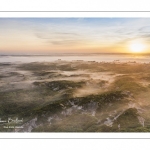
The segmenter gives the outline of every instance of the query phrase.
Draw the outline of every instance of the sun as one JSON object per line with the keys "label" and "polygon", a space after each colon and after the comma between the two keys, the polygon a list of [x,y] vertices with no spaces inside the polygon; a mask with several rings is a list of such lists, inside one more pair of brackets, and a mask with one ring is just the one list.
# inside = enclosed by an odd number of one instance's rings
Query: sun
{"label": "sun", "polygon": [[134,53],[142,53],[145,49],[146,45],[145,47],[145,44],[138,42],[133,42],[135,43],[131,43],[130,46],[130,50]]}

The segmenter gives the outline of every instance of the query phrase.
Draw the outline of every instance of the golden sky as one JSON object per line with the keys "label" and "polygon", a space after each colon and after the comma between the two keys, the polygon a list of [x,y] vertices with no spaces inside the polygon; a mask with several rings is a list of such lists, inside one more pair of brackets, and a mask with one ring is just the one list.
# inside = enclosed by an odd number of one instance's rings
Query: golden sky
{"label": "golden sky", "polygon": [[150,43],[149,45],[150,35],[150,18],[0,18],[0,53],[11,53],[13,54],[22,53],[26,54],[31,53],[127,53],[131,52],[131,47],[137,43],[134,47],[138,47],[141,42],[144,47],[142,51],[144,53],[149,53]]}

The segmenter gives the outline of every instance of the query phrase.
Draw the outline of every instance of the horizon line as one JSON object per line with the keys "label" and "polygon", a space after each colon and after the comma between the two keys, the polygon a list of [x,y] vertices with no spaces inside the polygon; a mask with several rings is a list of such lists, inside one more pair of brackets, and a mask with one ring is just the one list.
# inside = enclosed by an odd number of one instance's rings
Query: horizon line
{"label": "horizon line", "polygon": [[135,55],[146,55],[150,54],[150,53],[128,53],[130,52],[126,53],[121,53],[119,52],[115,53],[117,52],[113,53],[109,53],[107,52],[101,53],[103,52],[99,53],[93,53],[89,52],[83,53],[79,53],[71,52],[73,53],[68,53],[64,52],[66,53],[33,53],[29,54],[31,53],[26,54],[22,53],[23,54],[19,53],[14,53],[16,54],[8,53],[0,53],[0,56],[43,56],[58,55],[84,55],[88,54],[86,55],[93,54],[93,55],[96,54],[94,55],[99,54],[104,54],[108,55],[106,54],[111,55],[119,54],[122,55],[120,54],[125,55],[129,54],[132,55],[130,54]]}

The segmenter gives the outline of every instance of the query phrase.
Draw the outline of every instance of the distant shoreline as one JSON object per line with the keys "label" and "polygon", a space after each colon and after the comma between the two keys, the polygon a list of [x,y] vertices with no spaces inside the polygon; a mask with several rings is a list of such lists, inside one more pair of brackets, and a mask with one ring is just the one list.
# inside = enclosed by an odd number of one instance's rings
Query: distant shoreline
{"label": "distant shoreline", "polygon": [[141,55],[145,55],[143,56],[148,55],[150,55],[150,53],[58,53],[44,54],[2,54],[4,53],[0,54],[0,58],[2,56],[20,56],[18,57],[25,56],[84,56],[88,55],[86,56],[93,55],[91,56],[100,55],[133,55],[134,56],[139,55],[137,56]]}

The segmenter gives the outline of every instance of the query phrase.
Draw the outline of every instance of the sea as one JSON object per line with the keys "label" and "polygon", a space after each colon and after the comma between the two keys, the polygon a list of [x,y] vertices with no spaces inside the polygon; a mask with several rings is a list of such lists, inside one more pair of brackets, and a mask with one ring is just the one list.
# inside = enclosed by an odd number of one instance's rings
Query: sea
{"label": "sea", "polygon": [[32,55],[34,54],[30,55],[11,55],[1,54],[0,57],[0,63],[22,63],[39,62],[51,62],[60,60],[65,61],[88,61],[105,62],[115,62],[113,61],[122,62],[129,62],[146,63],[150,63],[150,54],[123,54],[118,53],[108,54],[102,53],[94,54],[96,53],[80,54],[66,54],[62,53],[64,54],[57,54],[37,55],[38,54]]}

